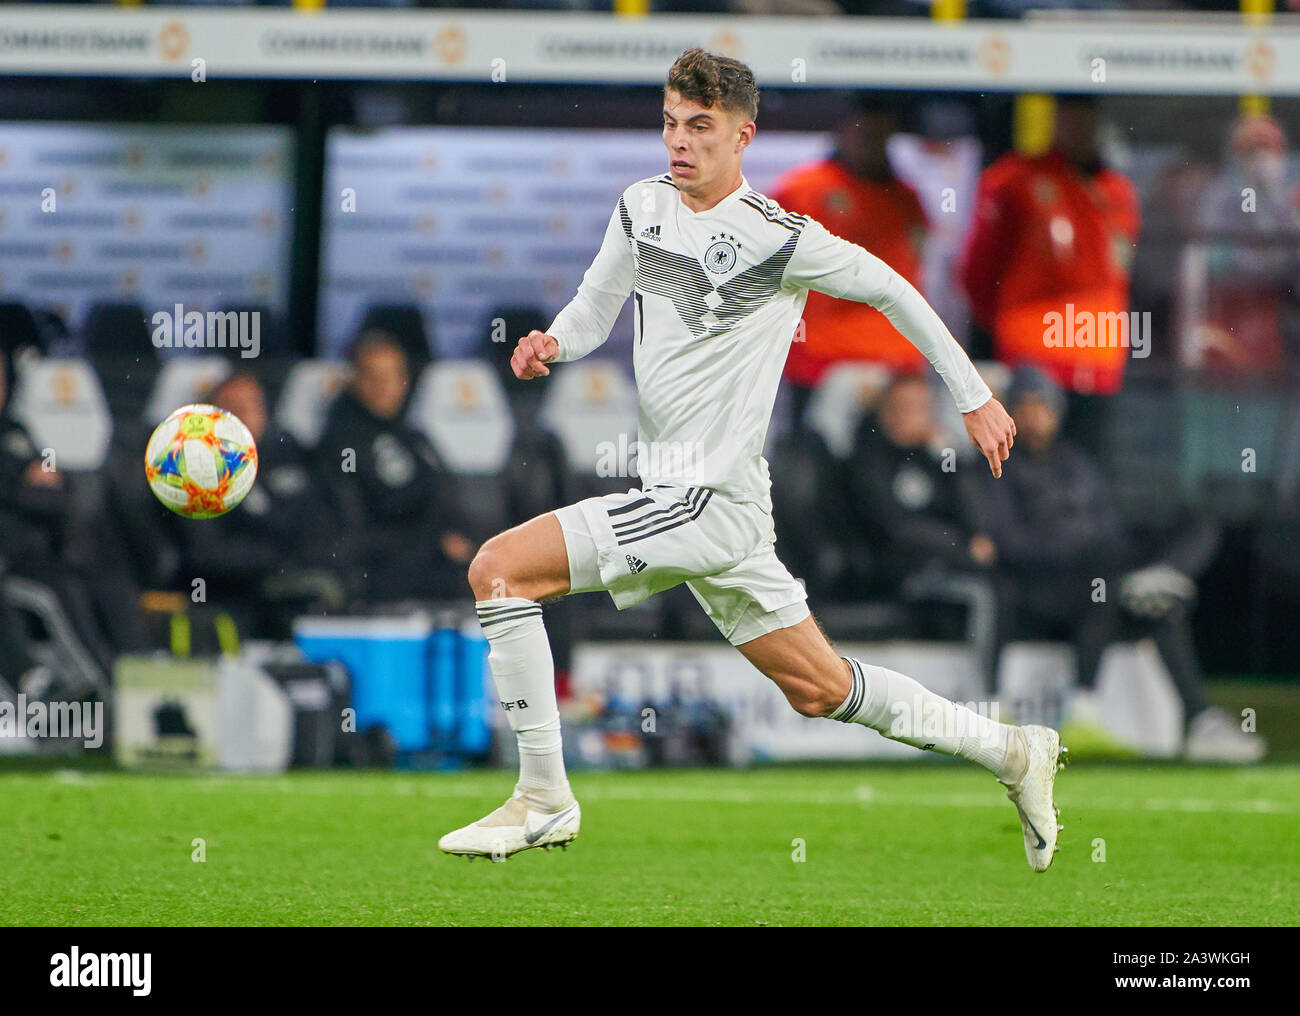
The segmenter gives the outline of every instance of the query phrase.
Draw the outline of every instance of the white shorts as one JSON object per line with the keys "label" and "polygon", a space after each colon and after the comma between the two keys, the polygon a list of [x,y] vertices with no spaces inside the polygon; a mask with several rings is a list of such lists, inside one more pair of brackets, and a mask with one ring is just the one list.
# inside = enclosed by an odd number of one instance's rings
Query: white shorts
{"label": "white shorts", "polygon": [[734,502],[707,488],[657,485],[651,487],[586,499],[555,511],[564,532],[570,569],[571,593],[606,590],[620,611],[684,582],[720,631],[733,645],[741,645],[773,630],[792,626],[810,614],[804,589],[777,558],[772,517],[759,504]]}

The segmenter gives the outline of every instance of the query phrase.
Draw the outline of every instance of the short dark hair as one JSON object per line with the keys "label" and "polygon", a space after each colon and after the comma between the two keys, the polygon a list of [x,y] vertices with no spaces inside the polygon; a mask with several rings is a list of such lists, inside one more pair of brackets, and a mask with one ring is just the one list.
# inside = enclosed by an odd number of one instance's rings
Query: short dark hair
{"label": "short dark hair", "polygon": [[915,371],[905,370],[894,374],[879,395],[877,405],[882,406],[900,390],[907,386],[919,384],[928,391],[932,388],[926,375]]}
{"label": "short dark hair", "polygon": [[346,356],[349,363],[355,367],[363,355],[374,349],[394,349],[402,355],[404,361],[409,369],[409,356],[406,349],[395,335],[382,328],[368,328],[361,331],[348,346]]}
{"label": "short dark hair", "polygon": [[756,120],[759,102],[759,92],[753,72],[748,66],[732,58],[716,55],[697,46],[683,52],[669,70],[664,92],[671,90],[705,108],[717,108],[742,115],[746,121]]}
{"label": "short dark hair", "polygon": [[205,387],[200,396],[199,401],[216,405],[221,392],[238,383],[251,383],[257,386],[265,399],[266,387],[261,377],[251,370],[243,368],[238,368],[219,380]]}

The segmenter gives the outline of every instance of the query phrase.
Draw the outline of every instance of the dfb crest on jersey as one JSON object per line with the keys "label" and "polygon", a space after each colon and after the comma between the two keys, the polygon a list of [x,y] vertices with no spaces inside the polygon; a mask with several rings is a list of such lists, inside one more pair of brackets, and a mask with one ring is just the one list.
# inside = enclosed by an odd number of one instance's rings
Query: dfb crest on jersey
{"label": "dfb crest on jersey", "polygon": [[713,241],[707,249],[704,260],[706,267],[715,274],[727,274],[735,267],[737,260],[737,250],[740,245],[735,242],[735,237],[724,233],[711,236],[709,240]]}

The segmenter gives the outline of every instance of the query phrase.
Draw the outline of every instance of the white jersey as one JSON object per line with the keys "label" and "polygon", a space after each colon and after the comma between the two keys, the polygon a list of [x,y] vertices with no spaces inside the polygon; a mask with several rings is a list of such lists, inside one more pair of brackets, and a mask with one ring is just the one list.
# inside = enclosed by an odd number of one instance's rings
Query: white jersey
{"label": "white jersey", "polygon": [[684,203],[669,173],[636,182],[624,191],[612,213],[602,245],[572,301],[561,310],[547,331],[560,344],[555,363],[576,360],[604,343],[629,293],[635,297],[634,375],[638,391],[638,466],[643,488],[661,484],[710,488],[736,502],[756,502],[771,511],[769,473],[762,452],[785,361],[810,290],[867,303],[879,310],[924,353],[942,376],[962,413],[980,407],[992,394],[935,312],[904,278],[866,250],[833,234],[808,216],[789,213],[742,181],[740,186],[707,211],[693,212]]}

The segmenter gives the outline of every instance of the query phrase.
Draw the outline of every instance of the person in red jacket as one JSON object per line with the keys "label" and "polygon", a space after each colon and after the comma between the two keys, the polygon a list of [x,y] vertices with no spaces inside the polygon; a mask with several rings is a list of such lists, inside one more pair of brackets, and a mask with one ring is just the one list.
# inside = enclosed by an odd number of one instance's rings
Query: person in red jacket
{"label": "person in red jacket", "polygon": [[1028,362],[1041,368],[1071,395],[1070,415],[1084,435],[1096,431],[1104,407],[1093,396],[1108,396],[1120,389],[1128,356],[1145,354],[1137,344],[1151,339],[1118,330],[1128,325],[1130,267],[1140,225],[1137,191],[1127,177],[1103,164],[1098,151],[1096,98],[1090,96],[1060,96],[1057,101],[1054,145],[1038,157],[1009,152],[989,166],[980,177],[975,218],[960,270],[976,323],[992,335],[995,357],[1012,367]]}
{"label": "person in red jacket", "polygon": [[[897,120],[887,96],[862,92],[854,111],[843,119],[830,157],[793,169],[778,180],[770,195],[784,210],[811,216],[824,224],[829,231],[868,250],[920,289],[923,240],[929,223],[916,192],[893,173],[886,154],[886,142],[897,130]],[[803,334],[791,345],[784,376],[796,389],[796,415],[800,414],[809,394],[830,367],[839,362],[856,360],[880,363],[900,372],[918,372],[928,364],[920,352],[892,326],[884,314],[870,306],[811,292],[803,313]]]}

